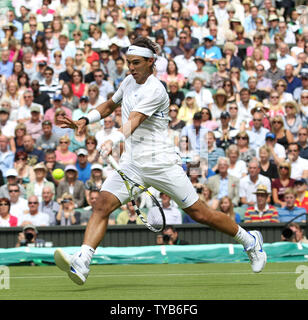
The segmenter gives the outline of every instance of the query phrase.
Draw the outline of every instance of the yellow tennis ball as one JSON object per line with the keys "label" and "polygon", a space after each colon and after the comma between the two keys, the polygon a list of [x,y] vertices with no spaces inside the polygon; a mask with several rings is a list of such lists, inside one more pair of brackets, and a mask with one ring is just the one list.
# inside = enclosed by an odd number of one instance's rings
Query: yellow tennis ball
{"label": "yellow tennis ball", "polygon": [[52,171],[52,175],[54,179],[59,180],[63,178],[64,176],[64,171],[62,169],[58,168],[59,169],[55,169]]}

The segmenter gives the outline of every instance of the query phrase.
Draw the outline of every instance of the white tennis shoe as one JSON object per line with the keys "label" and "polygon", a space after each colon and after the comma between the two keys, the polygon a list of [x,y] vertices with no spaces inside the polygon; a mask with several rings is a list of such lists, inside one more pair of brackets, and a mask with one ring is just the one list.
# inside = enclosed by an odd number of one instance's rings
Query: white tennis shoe
{"label": "white tennis shoe", "polygon": [[247,252],[251,265],[253,272],[258,273],[262,271],[266,264],[267,258],[266,252],[262,249],[263,243],[263,239],[262,235],[259,231],[253,230],[255,231],[249,231],[248,233],[252,235],[255,239],[255,243],[253,247],[249,249],[245,250]]}
{"label": "white tennis shoe", "polygon": [[56,264],[62,271],[66,272],[71,280],[75,283],[79,285],[83,285],[85,282],[89,273],[89,268],[81,258],[81,252],[78,252],[73,255],[69,255],[65,253],[61,248],[55,250],[54,255],[54,259]]}

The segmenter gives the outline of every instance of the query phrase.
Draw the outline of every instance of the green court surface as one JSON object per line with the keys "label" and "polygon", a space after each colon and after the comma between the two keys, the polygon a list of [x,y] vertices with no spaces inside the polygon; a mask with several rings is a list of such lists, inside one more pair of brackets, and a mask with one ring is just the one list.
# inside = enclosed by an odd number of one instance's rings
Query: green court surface
{"label": "green court surface", "polygon": [[[54,266],[9,266],[9,289],[0,289],[0,300],[17,300],[21,299],[34,300],[98,300],[203,300],[297,300],[308,299],[308,263],[293,263],[268,263],[262,273],[256,275],[252,272],[248,263],[205,264],[139,265],[93,265],[87,281],[83,286],[77,286],[61,271]],[[301,273],[295,272],[300,269]]]}

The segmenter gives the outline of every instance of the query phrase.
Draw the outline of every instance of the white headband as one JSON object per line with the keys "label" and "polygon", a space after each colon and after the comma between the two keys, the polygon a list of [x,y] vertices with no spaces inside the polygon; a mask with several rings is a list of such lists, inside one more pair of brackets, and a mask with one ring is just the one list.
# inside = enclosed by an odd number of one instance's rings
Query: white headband
{"label": "white headband", "polygon": [[128,55],[135,55],[147,58],[155,58],[157,57],[156,54],[153,53],[153,51],[147,48],[131,45],[128,49],[126,53]]}

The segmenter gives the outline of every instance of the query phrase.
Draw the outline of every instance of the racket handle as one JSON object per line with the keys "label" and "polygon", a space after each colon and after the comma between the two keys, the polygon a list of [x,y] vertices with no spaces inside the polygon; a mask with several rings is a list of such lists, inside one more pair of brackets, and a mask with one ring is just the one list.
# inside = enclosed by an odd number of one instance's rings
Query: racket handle
{"label": "racket handle", "polygon": [[120,168],[118,164],[114,158],[110,155],[108,156],[108,160],[111,165],[114,169],[119,170]]}

